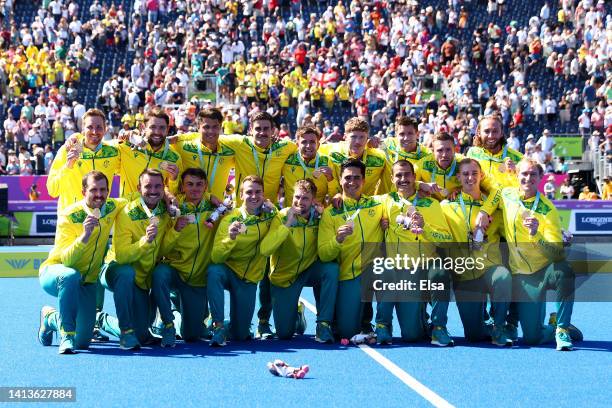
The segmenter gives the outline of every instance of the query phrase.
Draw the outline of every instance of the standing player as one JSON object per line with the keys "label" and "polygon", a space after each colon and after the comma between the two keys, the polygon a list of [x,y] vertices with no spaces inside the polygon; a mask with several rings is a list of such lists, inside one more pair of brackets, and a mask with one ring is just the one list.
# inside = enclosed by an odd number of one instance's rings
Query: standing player
{"label": "standing player", "polygon": [[319,214],[315,206],[315,199],[317,188],[312,180],[299,180],[294,184],[292,205],[280,211],[274,219],[266,236],[261,243],[261,255],[271,257],[271,267],[270,276],[273,311],[277,336],[282,339],[291,338],[295,332],[303,334],[305,327],[305,319],[298,319],[298,312],[294,306],[298,304],[299,297],[304,286],[312,286],[317,294],[317,317],[316,340],[323,343],[330,343],[334,341],[330,325],[333,320],[334,308],[338,283],[338,265],[333,262],[322,262],[318,261],[317,246],[319,219]]}
{"label": "standing player", "polygon": [[[574,299],[575,276],[571,267],[565,259],[564,247],[559,215],[552,202],[540,194],[537,188],[543,174],[541,166],[532,159],[523,158],[517,165],[519,188],[507,187],[502,192],[502,203],[506,238],[510,249],[510,266],[513,276],[513,294],[518,301],[518,313],[525,343],[531,344],[541,344],[556,340],[557,350],[573,350],[572,339],[581,341],[582,335],[571,323]],[[543,325],[546,304],[543,300],[548,289],[556,291],[557,313],[556,329],[551,325]]]}
{"label": "standing player", "polygon": [[58,197],[57,209],[59,214],[68,206],[83,199],[81,182],[84,175],[91,171],[96,170],[102,172],[111,183],[114,175],[119,172],[121,160],[118,148],[104,141],[103,138],[106,132],[106,120],[103,112],[97,109],[90,109],[83,115],[83,132],[70,139],[59,149],[50,169],[47,181],[47,188],[51,197]]}
{"label": "standing player", "polygon": [[[101,330],[119,337],[121,349],[136,349],[150,340],[149,327],[152,321],[152,310],[149,293],[152,285],[152,272],[161,259],[161,245],[164,234],[171,224],[164,201],[164,179],[160,170],[146,169],[140,176],[140,181],[137,187],[140,196],[127,204],[117,218],[111,248],[106,258],[106,262],[100,279],[103,285],[113,293],[118,320],[104,313],[99,313],[98,320]],[[162,329],[162,346],[170,346],[174,345],[175,327],[169,324]]]}
{"label": "standing player", "polygon": [[[178,330],[184,341],[197,341],[202,331],[202,323],[207,313],[206,277],[215,233],[214,227],[207,225],[207,220],[215,208],[210,201],[204,198],[207,187],[206,173],[201,168],[188,168],[182,173],[180,187],[181,193],[178,197],[180,216],[176,221],[174,227],[167,230],[161,245],[161,254],[166,259],[153,270],[152,291],[164,327],[172,327],[179,322],[173,322],[174,318],[171,306],[170,293],[173,289],[178,293],[181,318]],[[168,336],[164,344],[170,346],[174,344],[175,337]]]}
{"label": "standing player", "polygon": [[319,228],[318,250],[320,261],[325,262],[338,262],[340,268],[338,290],[336,299],[335,320],[336,329],[341,338],[349,338],[360,331],[362,313],[361,290],[361,272],[368,264],[362,264],[362,259],[369,260],[369,255],[367,251],[363,251],[363,244],[368,243],[382,243],[384,231],[381,224],[384,213],[383,205],[377,198],[367,196],[363,193],[366,177],[366,166],[361,160],[352,158],[344,162],[341,167],[340,178],[340,183],[342,190],[342,206],[338,209],[331,206],[324,211]]}
{"label": "standing player", "polygon": [[[510,272],[503,266],[499,245],[502,223],[502,213],[496,212],[492,222],[485,231],[476,225],[477,216],[485,201],[485,196],[479,188],[483,174],[479,163],[473,159],[466,158],[459,162],[457,176],[461,185],[461,190],[453,201],[442,201],[442,210],[452,232],[454,244],[450,248],[449,254],[456,260],[462,258],[466,260],[461,269],[455,268],[454,282],[457,305],[464,328],[465,337],[469,341],[481,341],[490,338],[493,344],[499,346],[512,345],[512,341],[507,338],[504,328],[512,290],[512,281]],[[491,296],[493,315],[493,327],[486,325],[483,317],[485,313],[487,302],[487,293]]]}
{"label": "standing player", "polygon": [[418,123],[411,117],[402,116],[397,119],[395,123],[395,137],[383,140],[381,148],[384,151],[389,165],[392,165],[396,162],[401,159],[409,161],[414,165],[421,159],[432,152],[427,147],[418,142]]}
{"label": "standing player", "polygon": [[503,132],[502,121],[498,115],[487,115],[481,118],[478,124],[474,144],[468,151],[466,156],[478,160],[486,176],[492,178],[501,188],[506,187],[517,187],[518,185],[516,174],[516,163],[521,160],[522,154],[510,148],[506,142],[505,137]]}
{"label": "standing player", "polygon": [[183,168],[202,168],[207,174],[207,190],[219,200],[223,200],[226,189],[230,171],[235,166],[234,151],[219,140],[223,115],[217,108],[206,108],[199,112],[197,119],[199,133],[181,135],[175,149],[181,155]]}
{"label": "standing player", "polygon": [[[449,228],[443,217],[440,217],[441,210],[439,202],[432,198],[419,198],[416,193],[414,167],[409,161],[401,159],[392,166],[392,181],[397,191],[384,196],[383,202],[390,225],[385,234],[386,254],[388,258],[406,255],[414,259],[429,257],[437,257],[436,250],[437,243],[450,242],[452,238]],[[409,271],[401,279],[414,279],[417,283],[422,280],[428,280],[436,285],[442,284],[444,289],[427,292],[421,291],[419,285],[414,292],[417,298],[410,302],[405,299],[401,301],[384,301],[385,293],[377,305],[376,324],[377,343],[382,344],[390,344],[392,339],[393,310],[395,306],[401,330],[401,336],[403,341],[419,341],[427,335],[426,322],[424,318],[425,304],[421,299],[432,302],[432,343],[441,346],[453,345],[453,342],[446,328],[451,283],[449,272],[441,268],[422,267],[417,271]],[[399,216],[410,218],[410,225],[405,224]]]}
{"label": "standing player", "polygon": [[324,203],[327,195],[332,197],[339,192],[337,166],[330,160],[329,156],[323,155],[318,152],[320,145],[321,133],[316,127],[308,126],[299,127],[296,133],[296,142],[299,150],[289,156],[282,170],[285,198],[285,205],[290,207],[293,197],[295,183],[301,179],[308,179],[312,180],[316,187],[316,196],[315,198],[318,203]]}
{"label": "standing player", "polygon": [[39,279],[44,290],[52,296],[58,297],[60,311],[48,306],[42,307],[39,333],[38,337],[41,344],[49,347],[52,343],[54,331],[60,333],[59,354],[72,354],[77,349],[87,349],[91,339],[96,318],[96,287],[111,229],[117,216],[125,203],[121,200],[107,198],[109,193],[109,185],[107,177],[100,171],[91,171],[82,178],[82,200],[64,209],[59,215],[55,244],[47,259],[41,266]]}
{"label": "standing player", "polygon": [[[276,213],[275,208],[264,205],[264,182],[259,176],[247,176],[242,181],[240,191],[242,206],[234,209],[223,218],[217,230],[211,255],[212,264],[208,269],[207,293],[211,311],[214,333],[210,344],[214,346],[224,346],[228,331],[234,340],[244,340],[250,338],[250,326],[254,310],[257,283],[263,279],[268,259],[260,253],[260,243],[265,236]],[[224,290],[230,291],[230,328],[224,327]]]}

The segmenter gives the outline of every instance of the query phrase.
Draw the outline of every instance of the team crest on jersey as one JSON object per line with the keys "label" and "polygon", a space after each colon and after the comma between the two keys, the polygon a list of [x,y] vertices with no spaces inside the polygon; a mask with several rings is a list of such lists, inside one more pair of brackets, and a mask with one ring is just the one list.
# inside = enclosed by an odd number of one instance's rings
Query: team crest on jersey
{"label": "team crest on jersey", "polygon": [[374,217],[376,212],[374,209],[370,209],[368,212],[368,214],[370,217]]}
{"label": "team crest on jersey", "polygon": [[82,161],[78,160],[80,161],[77,161],[77,165],[78,167],[82,167]]}
{"label": "team crest on jersey", "polygon": [[106,168],[108,168],[110,164],[110,161],[109,160],[105,160],[103,163],[103,167]]}
{"label": "team crest on jersey", "polygon": [[373,174],[373,170],[371,168],[367,168],[366,172],[366,176],[371,176]]}

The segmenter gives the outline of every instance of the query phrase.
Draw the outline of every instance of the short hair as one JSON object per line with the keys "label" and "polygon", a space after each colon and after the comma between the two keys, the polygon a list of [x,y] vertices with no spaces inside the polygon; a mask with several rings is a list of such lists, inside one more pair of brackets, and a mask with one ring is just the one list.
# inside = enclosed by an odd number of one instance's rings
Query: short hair
{"label": "short hair", "polygon": [[221,111],[219,109],[215,108],[204,108],[198,113],[197,120],[198,124],[202,124],[203,119],[217,120],[220,124],[223,122],[223,115]]}
{"label": "short hair", "polygon": [[351,132],[356,131],[360,131],[368,133],[370,132],[370,127],[367,121],[361,118],[357,117],[353,117],[346,121],[345,126],[345,134]]}
{"label": "short hair", "polygon": [[527,164],[531,166],[535,166],[537,168],[539,176],[543,176],[544,172],[544,171],[541,165],[535,160],[529,157],[525,156],[523,156],[523,157],[517,164],[517,169],[523,164]]}
{"label": "short hair", "polygon": [[194,167],[190,167],[183,171],[181,175],[181,183],[184,182],[185,178],[188,176],[196,177],[205,181],[207,181],[207,177],[206,173],[203,169]]}
{"label": "short hair", "polygon": [[106,175],[100,171],[94,170],[92,170],[83,176],[82,181],[82,187],[84,191],[87,187],[89,179],[91,178],[95,181],[105,180],[107,188],[109,188],[109,183],[108,179]]}
{"label": "short hair", "polygon": [[484,146],[484,142],[482,141],[482,137],[480,131],[482,123],[486,120],[492,120],[497,121],[499,125],[502,133],[502,140],[505,141],[506,137],[503,131],[503,122],[501,117],[498,112],[494,112],[494,113],[482,116],[480,118],[477,126],[476,135],[474,136],[473,145],[477,147],[481,147]]}
{"label": "short hair", "polygon": [[463,158],[458,164],[457,170],[460,171],[462,166],[468,165],[471,164],[475,164],[478,168],[481,173],[482,173],[482,167],[478,161],[472,158]]}
{"label": "short hair", "polygon": [[297,191],[299,189],[304,191],[310,194],[314,197],[315,197],[317,192],[317,188],[315,184],[312,180],[308,179],[299,179],[301,180],[297,180],[294,186],[294,191]]}
{"label": "short hair", "polygon": [[145,123],[149,121],[150,119],[155,118],[163,119],[168,127],[170,123],[170,118],[168,114],[162,109],[158,107],[154,107],[146,113],[145,118]]}
{"label": "short hair", "polygon": [[244,186],[245,182],[249,182],[259,184],[261,187],[263,191],[264,187],[264,182],[262,178],[256,175],[249,175],[244,178],[241,183],[240,188],[240,192],[242,193]]}
{"label": "short hair", "polygon": [[252,127],[253,124],[257,121],[269,121],[271,124],[272,128],[277,128],[277,125],[274,119],[274,117],[267,112],[263,111],[262,111],[255,113],[250,119],[250,126]]}
{"label": "short hair", "polygon": [[318,141],[319,140],[320,140],[322,136],[321,131],[317,128],[313,126],[307,125],[306,126],[302,126],[297,129],[296,134],[296,139],[300,138],[307,134],[315,134]]}
{"label": "short hair", "polygon": [[418,122],[414,118],[407,116],[400,116],[395,122],[395,128],[396,132],[399,127],[402,126],[412,127],[416,130],[418,130]]}
{"label": "short hair", "polygon": [[163,173],[159,170],[158,169],[146,168],[139,176],[139,183],[141,182],[143,177],[146,175],[150,177],[157,177],[161,178],[163,184],[164,178]]}
{"label": "short hair", "polygon": [[432,142],[432,143],[438,141],[442,141],[442,142],[446,141],[450,141],[454,144],[453,145],[455,144],[455,140],[453,136],[450,134],[446,132],[440,132],[436,134],[435,135]]}
{"label": "short hair", "polygon": [[85,112],[82,118],[84,122],[86,118],[91,117],[100,117],[103,121],[106,127],[106,116],[100,109],[92,108]]}
{"label": "short hair", "polygon": [[342,175],[347,168],[351,168],[351,167],[360,169],[361,174],[363,178],[365,178],[366,168],[365,164],[360,160],[354,158],[350,158],[341,163],[341,170],[340,174]]}
{"label": "short hair", "polygon": [[414,166],[410,161],[403,159],[401,159],[397,161],[392,165],[392,175],[394,170],[396,166],[407,166],[411,169],[412,173],[415,173]]}

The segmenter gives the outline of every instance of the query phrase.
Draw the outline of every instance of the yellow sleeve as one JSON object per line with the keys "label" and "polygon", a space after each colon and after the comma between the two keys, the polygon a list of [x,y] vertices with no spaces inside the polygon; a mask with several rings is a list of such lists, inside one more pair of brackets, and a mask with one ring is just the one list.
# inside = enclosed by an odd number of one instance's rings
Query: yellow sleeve
{"label": "yellow sleeve", "polygon": [[436,201],[432,199],[432,216],[428,218],[426,222],[424,223],[423,232],[424,237],[430,242],[453,242],[453,235],[445,217],[436,216],[435,214],[442,214],[443,212],[441,205]]}
{"label": "yellow sleeve", "polygon": [[51,197],[58,198],[61,192],[62,181],[66,176],[66,174],[73,170],[66,167],[67,158],[67,154],[65,146],[62,146],[59,150],[56,157],[54,159],[50,170],[47,179],[46,185],[48,192]]}
{"label": "yellow sleeve", "polygon": [[239,135],[221,135],[219,138],[219,142],[223,143],[224,144],[231,149],[234,150],[238,149],[243,143],[245,138],[245,136]]}
{"label": "yellow sleeve", "polygon": [[81,233],[80,233],[77,225],[71,223],[65,216],[62,216],[58,226],[58,230],[59,234],[56,240],[56,245],[63,249],[61,255],[61,263],[67,267],[71,267],[77,264],[86,246],[86,244],[81,241],[80,237]]}
{"label": "yellow sleeve", "polygon": [[548,214],[544,216],[538,217],[540,224],[537,232],[534,238],[539,249],[545,252],[548,258],[554,262],[564,258],[564,252],[562,232],[559,215],[556,209],[553,207],[552,211]]}
{"label": "yellow sleeve", "polygon": [[498,208],[501,200],[501,191],[498,186],[491,177],[485,176],[481,182],[481,188],[488,194],[487,198],[483,204],[480,211],[483,211],[489,215],[492,216]]}
{"label": "yellow sleeve", "polygon": [[391,176],[392,176],[391,167],[386,159],[385,161],[384,168],[383,172],[381,176],[382,178],[380,182],[377,190],[377,194],[385,194],[391,191],[393,186],[392,187],[392,183]]}
{"label": "yellow sleeve", "polygon": [[175,222],[169,221],[160,249],[160,256],[165,256],[171,253],[176,245],[181,234],[181,232],[175,231],[174,226]]}
{"label": "yellow sleeve", "polygon": [[237,239],[233,240],[229,237],[228,229],[231,222],[231,216],[226,216],[221,220],[214,239],[214,243],[211,255],[211,259],[213,263],[224,263],[229,258],[232,251],[237,243]]}
{"label": "yellow sleeve", "polygon": [[285,242],[289,235],[289,228],[284,225],[283,221],[284,215],[279,212],[273,219],[267,234],[261,242],[260,247],[260,251],[262,255],[267,257],[272,256],[281,245]]}
{"label": "yellow sleeve", "polygon": [[322,262],[328,262],[337,259],[340,254],[341,244],[336,241],[336,229],[334,225],[333,218],[329,211],[325,210],[320,221],[318,236],[318,253]]}
{"label": "yellow sleeve", "polygon": [[115,225],[115,230],[112,242],[115,252],[117,264],[130,264],[137,261],[142,257],[146,255],[150,250],[154,248],[153,243],[148,243],[145,235],[135,242],[132,242],[132,236],[130,229],[132,222],[127,214],[123,210],[118,216]]}

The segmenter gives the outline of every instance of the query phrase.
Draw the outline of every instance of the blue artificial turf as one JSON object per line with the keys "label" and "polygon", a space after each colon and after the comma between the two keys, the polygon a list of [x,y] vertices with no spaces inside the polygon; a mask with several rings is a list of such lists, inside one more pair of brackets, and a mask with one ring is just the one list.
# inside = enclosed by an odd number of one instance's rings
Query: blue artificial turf
{"label": "blue artificial turf", "polygon": [[[35,278],[9,278],[0,280],[3,294],[0,298],[1,322],[0,348],[2,359],[0,366],[0,386],[77,386],[77,403],[65,406],[137,406],[158,407],[181,406],[350,406],[365,405],[395,407],[430,406],[426,401],[376,362],[356,347],[320,345],[313,340],[315,323],[313,314],[307,311],[308,329],[305,336],[299,336],[292,341],[265,341],[235,342],[222,349],[211,349],[206,343],[186,344],[179,341],[175,349],[146,348],[136,353],[120,351],[116,341],[104,344],[94,344],[89,351],[73,356],[59,356],[56,347],[43,347],[36,340],[39,309],[44,304],[56,305],[56,300],[43,292]],[[612,391],[612,332],[601,317],[612,314],[612,303],[576,303],[574,321],[585,333],[585,342],[579,344],[575,352],[556,352],[551,346],[498,349],[492,346],[466,344],[462,338],[462,332],[455,304],[450,304],[449,328],[458,345],[450,350],[424,344],[404,345],[397,343],[389,347],[374,347],[381,353],[446,400],[457,406],[534,406],[541,407],[586,406],[608,406]],[[268,374],[265,364],[277,357],[295,365],[309,364],[312,370],[304,381],[278,378]],[[105,310],[113,312],[112,297],[107,293]],[[304,297],[314,304],[311,289],[305,289]]]}

